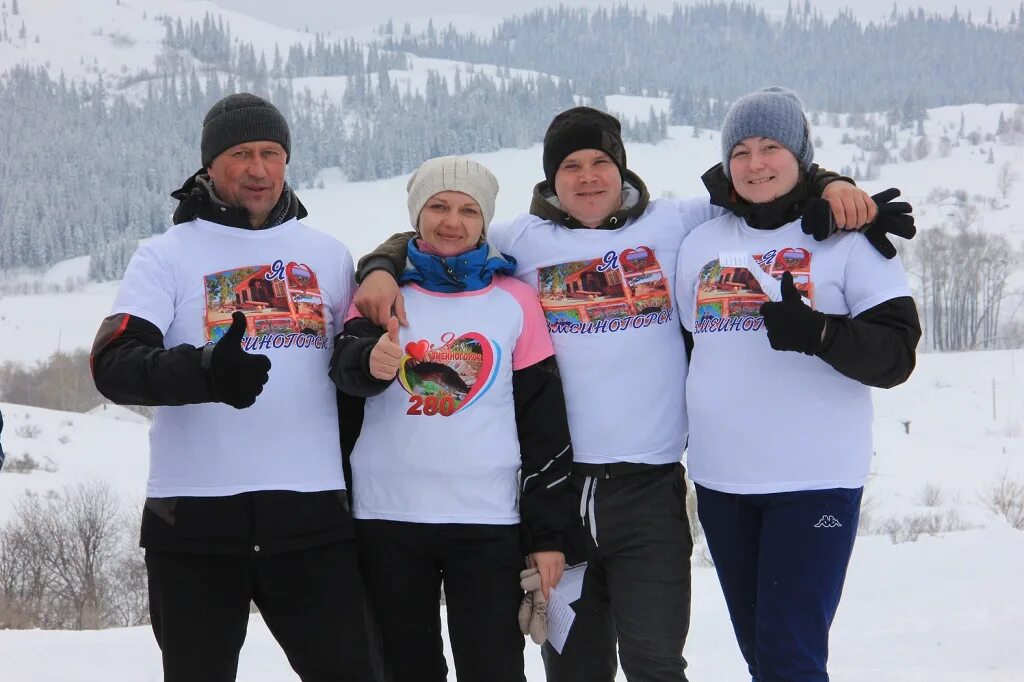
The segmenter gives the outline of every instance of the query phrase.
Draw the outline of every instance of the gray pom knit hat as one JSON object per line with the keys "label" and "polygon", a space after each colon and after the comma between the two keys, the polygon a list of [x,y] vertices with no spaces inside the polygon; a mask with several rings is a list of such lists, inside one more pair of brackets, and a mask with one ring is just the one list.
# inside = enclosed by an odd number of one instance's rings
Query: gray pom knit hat
{"label": "gray pom knit hat", "polygon": [[723,122],[721,136],[723,169],[729,178],[729,163],[731,151],[743,139],[754,136],[771,138],[779,142],[795,156],[801,168],[807,171],[813,160],[814,152],[810,137],[809,124],[803,112],[802,102],[793,91],[777,86],[771,86],[744,96],[736,100],[730,107]]}
{"label": "gray pom knit hat", "polygon": [[454,191],[463,193],[473,198],[480,206],[484,221],[484,231],[494,217],[496,195],[499,189],[497,179],[486,167],[465,157],[448,156],[432,158],[426,161],[411,176],[407,184],[409,217],[413,228],[418,231],[418,219],[421,211],[431,197],[443,191]]}
{"label": "gray pom knit hat", "polygon": [[250,93],[237,93],[225,97],[214,104],[204,118],[201,140],[202,167],[207,168],[217,156],[231,147],[248,142],[265,141],[277,142],[285,149],[287,161],[290,156],[290,136],[288,124],[279,110],[267,100]]}

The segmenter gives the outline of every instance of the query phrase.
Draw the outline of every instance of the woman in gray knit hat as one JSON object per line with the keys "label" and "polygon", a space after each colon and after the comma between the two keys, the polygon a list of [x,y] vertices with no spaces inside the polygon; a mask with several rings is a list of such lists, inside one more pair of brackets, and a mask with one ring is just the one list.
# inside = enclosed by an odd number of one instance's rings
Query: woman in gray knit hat
{"label": "woman in gray knit hat", "polygon": [[[689,420],[688,471],[696,485],[699,515],[727,603],[739,646],[755,682],[826,682],[829,629],[837,609],[858,524],[860,504],[872,454],[870,387],[889,388],[905,381],[913,370],[921,326],[903,267],[894,252],[852,233],[829,236],[828,207],[812,196],[805,182],[814,154],[808,123],[796,94],[776,86],[739,98],[727,112],[722,131],[723,166],[703,177],[714,202],[729,212],[693,230],[678,251],[676,293],[682,322],[692,347],[686,388]],[[873,230],[913,236],[909,205],[890,201],[899,191],[889,190],[873,197],[879,208]]]}
{"label": "woman in gray knit hat", "polygon": [[438,596],[443,582],[454,662],[459,679],[524,682],[523,635],[516,617],[521,602],[520,574],[529,562],[545,594],[559,581],[565,561],[561,545],[574,510],[567,483],[572,455],[562,388],[543,314],[531,288],[510,276],[516,263],[486,243],[486,229],[493,216],[498,183],[489,170],[469,158],[445,157],[428,160],[411,177],[407,186],[410,222],[417,232],[408,243],[407,265],[400,277],[412,323],[403,329],[393,316],[384,329],[357,315],[348,321],[337,339],[330,374],[343,393],[366,398],[363,426],[351,454],[353,508],[362,569],[379,631],[384,664],[393,682],[444,682],[447,672],[441,639]]}

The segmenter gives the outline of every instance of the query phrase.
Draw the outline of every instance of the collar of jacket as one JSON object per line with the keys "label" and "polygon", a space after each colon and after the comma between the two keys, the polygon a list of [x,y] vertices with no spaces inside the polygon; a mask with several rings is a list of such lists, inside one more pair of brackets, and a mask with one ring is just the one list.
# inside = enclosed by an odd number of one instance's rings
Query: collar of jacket
{"label": "collar of jacket", "polygon": [[[642,179],[631,171],[626,170],[623,179],[623,206],[594,229],[617,229],[624,226],[627,220],[638,218],[646,209],[650,199],[648,190]],[[543,219],[571,229],[587,228],[563,210],[557,197],[546,180],[535,185],[529,213]]]}
{"label": "collar of jacket", "polygon": [[815,195],[809,187],[810,179],[816,176],[817,165],[813,164],[807,172],[801,172],[801,177],[794,189],[784,195],[764,204],[752,204],[738,196],[729,178],[725,175],[722,164],[718,163],[703,174],[701,178],[709,193],[711,203],[724,208],[743,219],[752,228],[769,230],[777,228],[801,218],[808,198]]}
{"label": "collar of jacket", "polygon": [[501,274],[513,274],[517,262],[512,257],[502,254],[487,242],[467,252],[458,255],[446,257],[424,253],[417,245],[417,236],[409,240],[407,255],[407,268],[398,279],[400,283],[416,283],[428,290],[443,293],[458,293],[483,289],[491,283],[494,275]]}
{"label": "collar of jacket", "polygon": [[200,169],[186,180],[181,188],[171,193],[171,197],[179,202],[173,214],[172,221],[175,225],[199,218],[211,222],[227,226],[253,230],[274,227],[294,218],[305,218],[309,213],[287,183],[284,184],[281,196],[264,225],[254,228],[249,222],[249,214],[245,208],[231,205],[224,202],[217,197],[205,169]]}

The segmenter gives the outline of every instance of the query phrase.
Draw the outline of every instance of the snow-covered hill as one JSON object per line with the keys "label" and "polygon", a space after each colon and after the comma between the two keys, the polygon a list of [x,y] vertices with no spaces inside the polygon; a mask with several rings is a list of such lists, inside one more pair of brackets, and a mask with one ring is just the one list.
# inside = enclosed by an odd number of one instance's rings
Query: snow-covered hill
{"label": "snow-covered hill", "polygon": [[[1024,627],[1024,593],[1019,589],[1020,566],[1024,564],[1024,530],[1015,530],[985,506],[982,498],[1001,476],[1024,483],[1024,351],[922,355],[915,375],[903,387],[875,393],[875,456],[866,493],[863,534],[858,539],[844,597],[834,628],[831,666],[835,682],[1016,682],[1024,678],[1024,651],[1018,645]],[[146,480],[147,427],[134,414],[120,421],[115,414],[78,415],[0,403],[5,419],[4,444],[11,457],[33,456],[45,466],[31,473],[0,473],[0,525],[7,519],[13,501],[27,490],[39,492],[100,479],[109,481],[127,505],[138,505]],[[5,682],[107,682],[111,680],[159,681],[159,654],[148,627],[94,632],[0,631],[0,658]],[[714,571],[696,558],[694,568],[692,628],[687,650],[693,680],[741,680],[743,673]],[[258,616],[253,617],[238,676],[244,682],[275,682],[296,679]],[[945,530],[922,534],[916,542],[892,543],[892,534],[904,540],[915,519],[920,526],[929,519]],[[528,643],[529,681],[544,679],[537,648]]]}

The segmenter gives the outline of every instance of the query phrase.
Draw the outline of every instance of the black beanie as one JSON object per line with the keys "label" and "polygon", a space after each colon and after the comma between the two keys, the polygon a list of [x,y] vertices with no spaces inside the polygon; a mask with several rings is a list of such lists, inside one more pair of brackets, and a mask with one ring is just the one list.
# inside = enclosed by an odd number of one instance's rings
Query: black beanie
{"label": "black beanie", "polygon": [[545,134],[543,152],[543,165],[545,177],[553,190],[556,171],[564,159],[571,154],[582,149],[595,149],[606,153],[617,166],[621,175],[626,173],[626,156],[621,135],[621,125],[618,119],[607,113],[589,107],[579,106],[562,112],[553,119]]}
{"label": "black beanie", "polygon": [[216,157],[230,147],[248,142],[265,141],[278,142],[286,151],[286,161],[290,156],[290,137],[288,124],[278,109],[265,99],[249,93],[237,93],[225,97],[214,104],[204,118],[201,139],[202,167],[207,168]]}

